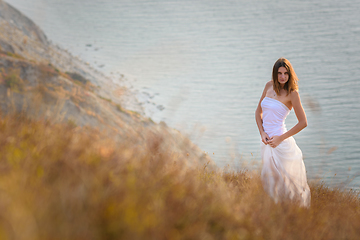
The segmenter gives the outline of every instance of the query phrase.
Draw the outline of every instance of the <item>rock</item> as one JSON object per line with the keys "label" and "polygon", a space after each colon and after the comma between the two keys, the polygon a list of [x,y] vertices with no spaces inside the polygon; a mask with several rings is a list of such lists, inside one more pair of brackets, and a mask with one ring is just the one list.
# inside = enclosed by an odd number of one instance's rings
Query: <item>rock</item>
{"label": "rock", "polygon": [[[143,115],[144,110],[136,97],[136,90],[115,84],[111,78],[96,70],[90,65],[50,42],[42,31],[29,19],[5,2],[0,0],[0,106],[2,113],[8,113],[12,111],[21,111],[32,117],[44,117],[56,122],[71,122],[79,126],[89,125],[111,134],[119,143],[124,142],[130,143],[140,146],[145,146],[153,140],[159,145],[158,149],[167,150],[188,160],[184,165],[197,166],[210,162],[214,165],[210,158],[206,155],[194,144],[177,130],[169,128],[164,124],[157,124]],[[162,110],[164,106],[158,106],[158,110]]]}
{"label": "rock", "polygon": [[5,52],[15,53],[14,49],[11,45],[4,41],[0,40],[0,50],[4,51]]}
{"label": "rock", "polygon": [[48,44],[48,41],[46,36],[34,22],[25,16],[19,11],[10,5],[1,0],[0,1],[0,18],[1,18],[11,23],[17,28],[21,30],[26,36],[35,40],[39,41],[44,44]]}

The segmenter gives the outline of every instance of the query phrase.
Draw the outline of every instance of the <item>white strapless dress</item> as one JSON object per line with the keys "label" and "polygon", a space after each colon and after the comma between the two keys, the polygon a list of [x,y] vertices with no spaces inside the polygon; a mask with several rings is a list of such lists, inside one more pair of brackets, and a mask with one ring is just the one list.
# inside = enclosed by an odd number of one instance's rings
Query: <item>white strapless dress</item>
{"label": "white strapless dress", "polygon": [[[309,207],[311,198],[310,189],[307,182],[306,171],[301,150],[298,147],[293,137],[289,137],[274,148],[261,142],[261,152],[263,167],[262,166],[261,178],[263,186],[266,192],[273,198],[275,202],[281,202],[288,199],[299,202],[300,206]],[[263,115],[263,126],[264,130],[269,136],[269,137],[282,135],[286,131],[285,120],[290,111],[287,106],[278,100],[267,97],[265,97],[261,103]]]}

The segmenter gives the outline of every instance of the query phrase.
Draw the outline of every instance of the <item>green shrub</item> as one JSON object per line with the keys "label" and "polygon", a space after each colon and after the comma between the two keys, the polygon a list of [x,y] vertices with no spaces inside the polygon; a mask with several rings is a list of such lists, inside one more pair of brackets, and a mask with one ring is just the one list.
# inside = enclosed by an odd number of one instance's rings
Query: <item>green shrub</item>
{"label": "green shrub", "polygon": [[116,104],[116,109],[121,112],[124,112],[124,110],[121,106],[120,104]]}
{"label": "green shrub", "polygon": [[106,98],[100,95],[98,95],[99,98],[111,103],[113,101],[109,98]]}
{"label": "green shrub", "polygon": [[6,74],[4,78],[5,86],[10,89],[16,91],[23,91],[24,89],[24,82],[20,77],[19,70],[12,69]]}
{"label": "green shrub", "polygon": [[86,79],[86,78],[79,74],[78,73],[66,72],[66,74],[72,78],[74,80],[78,81],[83,84],[85,85],[85,84],[89,82],[90,81]]}
{"label": "green shrub", "polygon": [[10,52],[6,52],[6,56],[7,55],[14,58],[20,59],[24,59],[24,57],[18,54]]}

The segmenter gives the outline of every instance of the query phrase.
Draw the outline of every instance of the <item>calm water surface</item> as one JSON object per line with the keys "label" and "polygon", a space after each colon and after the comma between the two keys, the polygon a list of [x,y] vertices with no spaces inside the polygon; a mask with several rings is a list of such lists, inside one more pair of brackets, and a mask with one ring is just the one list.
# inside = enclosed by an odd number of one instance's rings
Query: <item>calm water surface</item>
{"label": "calm water surface", "polygon": [[[291,61],[299,78],[300,94],[310,125],[294,137],[303,152],[309,178],[322,177],[327,183],[336,185],[354,179],[346,186],[358,188],[360,181],[356,176],[360,173],[360,128],[359,124],[360,112],[359,98],[360,86],[360,1],[343,1],[331,0],[274,2],[269,0],[239,1],[150,0],[123,0],[119,1],[101,0],[30,0],[6,0],[37,23],[52,41],[69,50],[103,72],[118,80],[123,73],[138,92],[139,98],[146,107],[146,113],[156,121],[163,121],[187,134],[222,167],[228,164],[238,166],[253,162],[260,163],[259,135],[254,119],[254,112],[265,83],[271,78],[272,65],[280,57],[286,57]],[[293,111],[287,119],[288,129],[297,123]]]}

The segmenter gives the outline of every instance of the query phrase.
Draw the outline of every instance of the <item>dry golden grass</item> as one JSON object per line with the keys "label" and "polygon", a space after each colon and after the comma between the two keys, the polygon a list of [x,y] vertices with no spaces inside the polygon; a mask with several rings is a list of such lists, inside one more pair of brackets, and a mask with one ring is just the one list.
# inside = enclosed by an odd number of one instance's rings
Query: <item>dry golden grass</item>
{"label": "dry golden grass", "polygon": [[360,235],[360,202],[357,194],[349,191],[332,190],[322,185],[312,185],[312,206],[308,209],[300,208],[290,203],[276,204],[264,193],[257,173],[211,171],[205,166],[197,168],[185,168],[182,163],[183,159],[169,152],[159,150],[163,140],[155,136],[143,136],[146,142],[141,146],[134,146],[126,143],[118,144],[95,129],[74,127],[74,124],[54,124],[48,121],[31,120],[23,115],[1,116],[0,126],[0,239],[249,239],[358,239]]}

